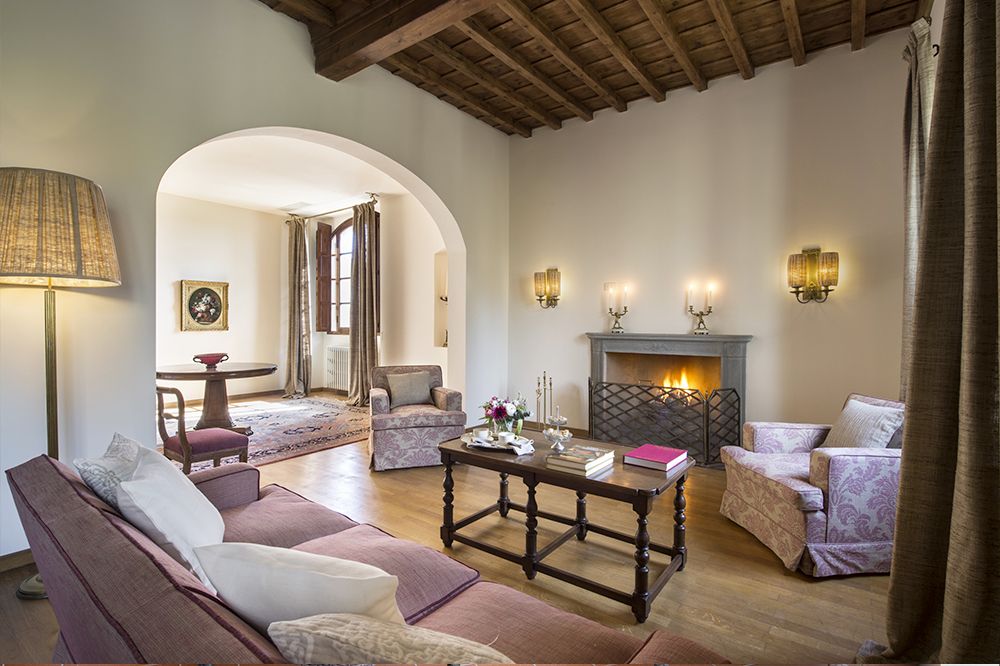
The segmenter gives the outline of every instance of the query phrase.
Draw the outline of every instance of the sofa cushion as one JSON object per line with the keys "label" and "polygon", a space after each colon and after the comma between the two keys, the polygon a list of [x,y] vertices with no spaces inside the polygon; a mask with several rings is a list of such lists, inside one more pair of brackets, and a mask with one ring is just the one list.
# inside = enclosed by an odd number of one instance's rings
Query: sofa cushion
{"label": "sofa cushion", "polygon": [[376,414],[371,417],[372,430],[403,429],[422,427],[464,426],[466,422],[466,416],[464,412],[458,411],[443,411],[432,405],[408,405],[392,408],[389,414]]}
{"label": "sofa cushion", "polygon": [[436,611],[417,622],[418,626],[458,636],[490,646],[517,663],[533,663],[560,664],[587,663],[595,664],[624,663],[641,648],[642,640],[632,635],[606,627],[593,621],[553,607],[546,603],[508,587],[493,583],[479,582],[460,594]]}
{"label": "sofa cushion", "polygon": [[635,664],[662,664],[666,663],[689,664],[720,664],[731,663],[720,655],[688,639],[661,631],[656,631],[651,634],[638,652],[631,658],[630,663]]}
{"label": "sofa cushion", "polygon": [[753,484],[773,495],[776,501],[784,501],[803,511],[821,510],[825,507],[822,490],[811,484],[809,480],[810,452],[782,454],[774,453],[756,453],[734,446],[722,447],[722,459],[729,474],[737,474],[748,483]]}
{"label": "sofa cushion", "polygon": [[423,371],[421,372],[388,374],[387,379],[389,385],[390,407],[409,405],[432,404],[429,372]]}
{"label": "sofa cushion", "polygon": [[413,623],[442,605],[477,581],[480,576],[477,571],[441,553],[415,543],[395,538],[370,525],[359,525],[354,527],[298,545],[296,550],[356,561],[372,565],[398,577],[397,603],[407,623]]}
{"label": "sofa cushion", "polygon": [[289,548],[318,537],[341,531],[357,525],[355,521],[339,513],[306,499],[295,493],[277,485],[269,485],[261,490],[259,501],[221,511],[225,527],[224,542],[243,542]]}

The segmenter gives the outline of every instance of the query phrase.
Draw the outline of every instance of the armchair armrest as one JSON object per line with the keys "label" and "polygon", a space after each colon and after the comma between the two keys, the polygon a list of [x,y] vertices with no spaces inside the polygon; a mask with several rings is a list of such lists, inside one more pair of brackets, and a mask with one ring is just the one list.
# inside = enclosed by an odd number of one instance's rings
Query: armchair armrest
{"label": "armchair armrest", "polygon": [[369,393],[370,405],[370,412],[371,416],[386,414],[390,414],[390,402],[388,393],[385,389],[377,388],[372,388]]}
{"label": "armchair armrest", "polygon": [[260,474],[258,468],[246,463],[235,463],[192,473],[188,477],[195,485],[212,503],[217,509],[222,510],[251,503],[259,499],[259,492]]}
{"label": "armchair armrest", "polygon": [[744,424],[743,437],[743,448],[753,452],[762,453],[802,453],[811,451],[822,444],[829,432],[831,425],[811,424],[763,422],[748,422]]}
{"label": "armchair armrest", "polygon": [[446,411],[462,411],[462,395],[459,391],[442,387],[434,387],[431,391],[432,398],[436,407],[441,410]]}
{"label": "armchair armrest", "polygon": [[902,449],[850,448],[819,448],[812,452],[810,460],[810,483],[822,490],[826,500],[827,528],[827,541],[841,543],[892,542],[894,531]]}

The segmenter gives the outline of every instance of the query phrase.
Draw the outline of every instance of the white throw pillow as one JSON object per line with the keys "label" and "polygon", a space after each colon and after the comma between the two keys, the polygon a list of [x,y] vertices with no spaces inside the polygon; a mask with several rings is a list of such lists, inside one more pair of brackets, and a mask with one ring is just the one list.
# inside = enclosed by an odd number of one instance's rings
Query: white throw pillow
{"label": "white throw pillow", "polygon": [[904,411],[894,407],[872,405],[852,399],[848,401],[829,433],[822,446],[826,448],[886,448],[894,434],[903,422]]}
{"label": "white throw pillow", "polygon": [[284,658],[291,663],[306,664],[402,664],[406,663],[429,664],[476,664],[513,663],[510,659],[491,647],[465,639],[419,627],[388,623],[365,616],[352,614],[323,614],[291,621],[271,623],[268,634]]}
{"label": "white throw pillow", "polygon": [[83,479],[94,492],[109,504],[116,507],[123,517],[176,560],[196,574],[210,589],[215,591],[194,554],[193,547],[222,542],[225,526],[219,511],[175,465],[158,452],[116,433],[105,455],[96,459],[73,461]]}
{"label": "white throw pillow", "polygon": [[293,620],[324,613],[354,613],[397,624],[405,623],[394,598],[399,579],[376,567],[363,563],[283,548],[255,544],[230,542],[196,548],[195,553],[219,595],[236,613],[263,634],[273,622]]}

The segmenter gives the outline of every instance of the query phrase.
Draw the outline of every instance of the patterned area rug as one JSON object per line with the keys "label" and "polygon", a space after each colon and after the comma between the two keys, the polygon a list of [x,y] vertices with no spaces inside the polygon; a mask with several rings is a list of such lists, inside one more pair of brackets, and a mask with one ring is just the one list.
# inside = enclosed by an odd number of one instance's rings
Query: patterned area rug
{"label": "patterned area rug", "polygon": [[[369,434],[369,408],[348,405],[344,401],[329,397],[312,396],[307,398],[269,401],[261,400],[237,401],[230,404],[230,413],[235,424],[252,428],[249,447],[249,462],[258,466],[366,439]],[[200,410],[189,409],[184,411],[187,428],[193,428],[200,417]],[[211,468],[211,460],[193,465],[192,470]]]}

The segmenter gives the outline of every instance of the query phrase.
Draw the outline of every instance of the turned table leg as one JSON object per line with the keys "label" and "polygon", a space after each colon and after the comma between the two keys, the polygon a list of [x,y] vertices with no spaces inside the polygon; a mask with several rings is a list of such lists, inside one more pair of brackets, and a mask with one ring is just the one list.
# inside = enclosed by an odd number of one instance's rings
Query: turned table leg
{"label": "turned table leg", "polygon": [[685,525],[686,517],[685,511],[686,505],[685,489],[686,475],[677,481],[674,503],[674,550],[682,559],[681,564],[677,570],[683,570],[687,561],[687,551],[685,543],[686,529]]}
{"label": "turned table leg", "polygon": [[587,502],[586,497],[586,493],[582,491],[576,491],[577,498],[576,505],[576,523],[578,528],[577,539],[581,541],[585,540],[587,535],[587,527],[588,521],[586,511]]}
{"label": "turned table leg", "polygon": [[500,477],[498,505],[500,516],[507,517],[509,510],[509,495],[508,488],[509,484],[508,477],[508,473],[500,473]]}
{"label": "turned table leg", "polygon": [[454,498],[453,491],[454,487],[453,472],[453,462],[450,456],[446,456],[443,460],[445,467],[445,473],[443,485],[444,492],[443,497],[443,522],[440,535],[443,543],[445,547],[451,548],[453,543],[452,536],[454,529],[454,511],[453,502]]}
{"label": "turned table leg", "polygon": [[529,580],[534,579],[536,572],[535,568],[537,552],[537,514],[538,508],[536,500],[536,488],[537,482],[534,476],[527,476],[523,479],[527,487],[527,500],[525,508],[526,520],[525,553],[523,567],[526,576]]}
{"label": "turned table leg", "polygon": [[632,611],[638,622],[642,623],[647,619],[650,611],[649,586],[649,571],[648,564],[650,559],[649,550],[650,538],[648,530],[648,515],[651,509],[651,499],[643,498],[634,504],[633,508],[637,515],[637,530],[635,538],[635,585],[632,597]]}

